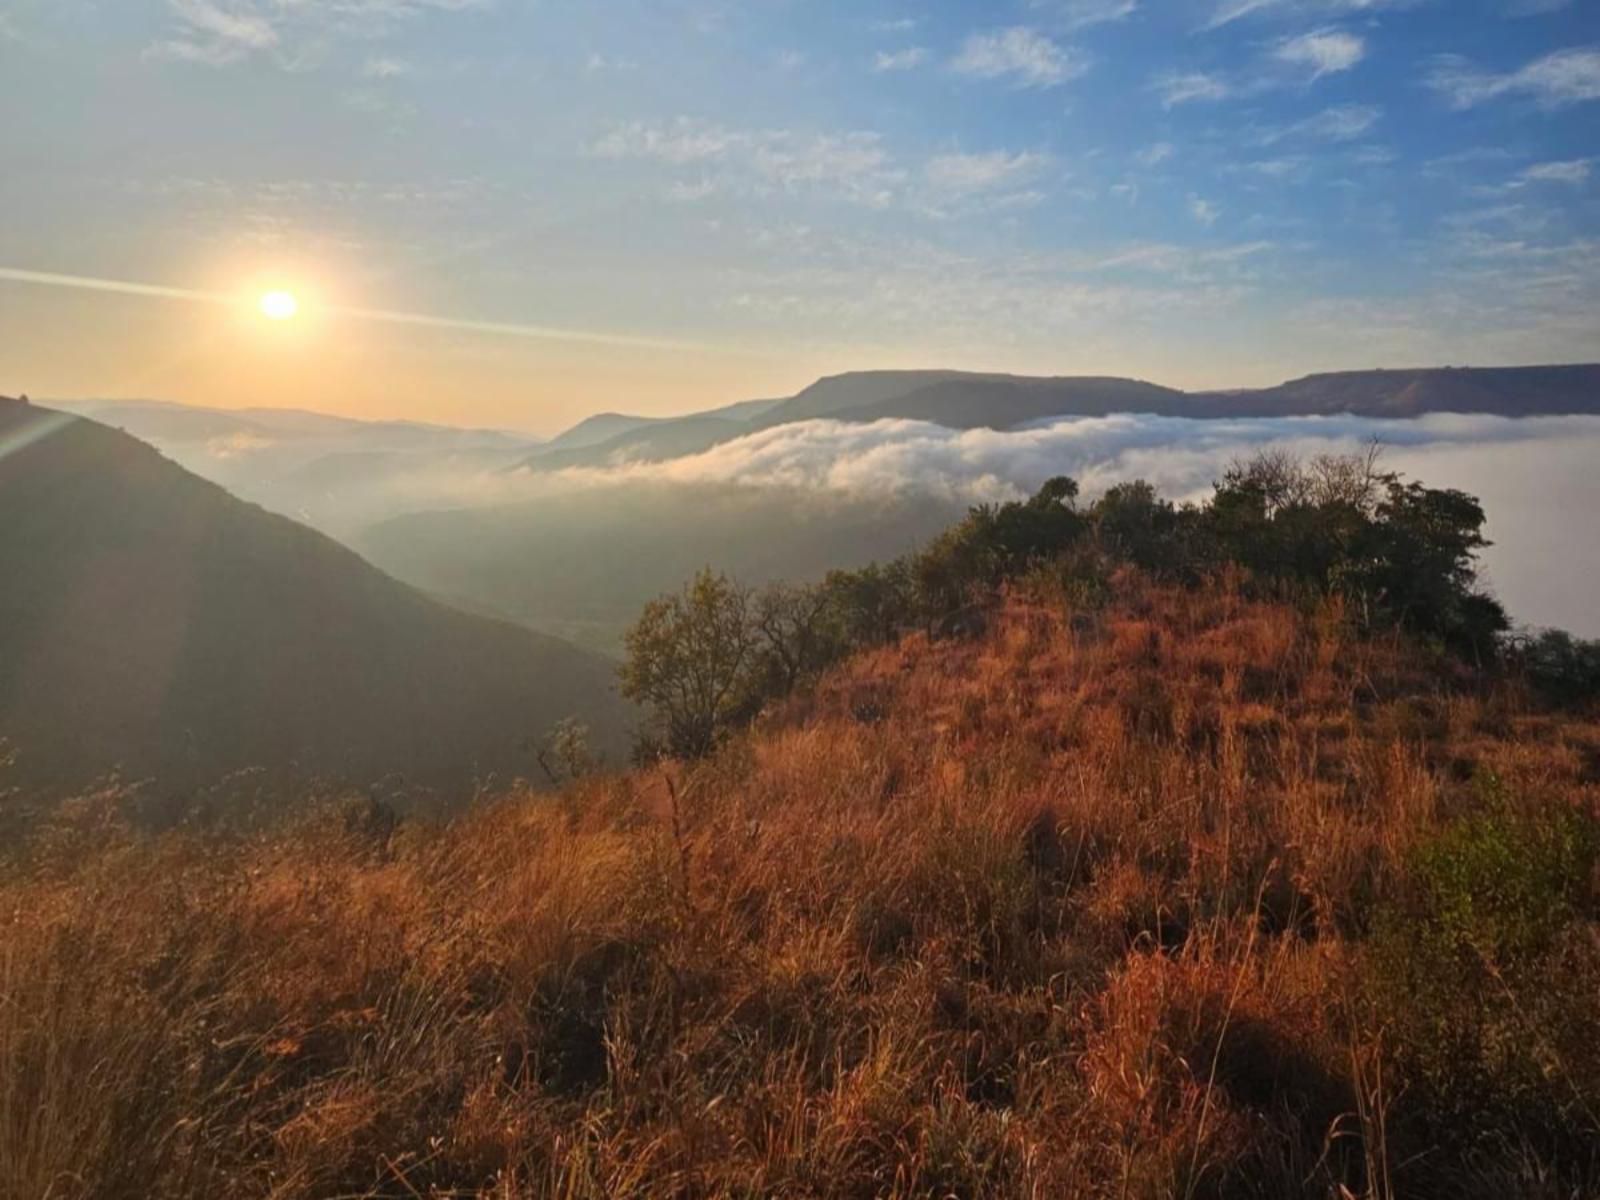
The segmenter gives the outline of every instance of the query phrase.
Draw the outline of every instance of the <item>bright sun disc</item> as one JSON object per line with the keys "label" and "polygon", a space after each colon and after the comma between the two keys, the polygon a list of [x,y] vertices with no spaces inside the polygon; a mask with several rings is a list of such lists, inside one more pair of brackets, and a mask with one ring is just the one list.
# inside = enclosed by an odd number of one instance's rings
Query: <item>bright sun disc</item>
{"label": "bright sun disc", "polygon": [[276,290],[262,294],[259,303],[259,309],[264,316],[275,321],[286,321],[298,315],[299,304],[293,294],[286,291]]}

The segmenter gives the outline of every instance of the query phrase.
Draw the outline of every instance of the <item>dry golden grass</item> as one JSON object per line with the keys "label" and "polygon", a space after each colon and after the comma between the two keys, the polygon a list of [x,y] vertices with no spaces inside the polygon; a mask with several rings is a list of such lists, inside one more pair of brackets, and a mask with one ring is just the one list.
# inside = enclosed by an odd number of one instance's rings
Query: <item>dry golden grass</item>
{"label": "dry golden grass", "polygon": [[[560,797],[518,788],[446,827],[361,821],[358,809],[323,808],[270,835],[128,833],[113,789],[61,812],[0,880],[0,1195],[9,1198],[100,1196],[1219,1196],[1580,1195],[1600,1178],[1582,1143],[1442,1148],[1396,1065],[1386,1014],[1363,981],[1372,913],[1402,889],[1415,850],[1472,803],[1474,777],[1492,770],[1521,804],[1596,807],[1600,726],[1540,716],[1403,645],[1353,639],[1333,608],[1310,615],[1246,600],[1230,588],[1184,593],[1127,583],[1107,611],[1071,613],[1014,599],[980,640],[931,645],[919,637],[858,657],[707,763],[584,780]],[[1595,1095],[1585,1064],[1560,1060],[1549,1085]]]}

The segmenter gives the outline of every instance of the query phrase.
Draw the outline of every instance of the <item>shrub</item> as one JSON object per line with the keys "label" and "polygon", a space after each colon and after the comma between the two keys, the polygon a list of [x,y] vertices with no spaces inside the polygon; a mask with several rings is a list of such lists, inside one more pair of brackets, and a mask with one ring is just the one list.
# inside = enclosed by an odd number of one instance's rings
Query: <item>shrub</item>
{"label": "shrub", "polygon": [[1577,706],[1594,703],[1600,696],[1600,641],[1579,640],[1566,632],[1551,630],[1532,638],[1513,642],[1509,648],[1511,661],[1541,698],[1559,706]]}

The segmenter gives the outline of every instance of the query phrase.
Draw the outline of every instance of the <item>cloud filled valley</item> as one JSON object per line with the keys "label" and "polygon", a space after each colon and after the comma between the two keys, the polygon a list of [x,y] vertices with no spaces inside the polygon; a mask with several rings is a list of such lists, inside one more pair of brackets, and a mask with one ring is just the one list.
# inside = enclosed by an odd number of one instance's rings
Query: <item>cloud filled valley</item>
{"label": "cloud filled valley", "polygon": [[[1519,622],[1600,635],[1587,581],[1600,576],[1600,544],[1582,527],[1588,513],[1600,510],[1600,416],[1507,417],[1435,413],[1403,421],[1344,416],[1201,420],[1133,414],[1034,421],[1015,429],[954,429],[920,420],[803,420],[762,428],[665,461],[612,460],[539,472],[518,464],[530,445],[458,433],[443,442],[324,442],[228,432],[200,441],[153,440],[182,465],[270,508],[309,522],[353,545],[387,570],[454,600],[607,646],[640,602],[707,562],[753,578],[807,577],[901,552],[932,536],[970,504],[1017,498],[1053,475],[1072,475],[1090,498],[1119,482],[1145,478],[1174,500],[1200,499],[1233,459],[1267,445],[1306,455],[1352,452],[1376,440],[1389,467],[1434,486],[1458,488],[1481,497],[1489,516],[1488,581]],[[603,595],[607,612],[597,634],[585,621]]]}
{"label": "cloud filled valley", "polygon": [[1072,474],[1091,496],[1128,479],[1145,479],[1173,498],[1199,499],[1232,459],[1263,446],[1280,446],[1304,455],[1353,452],[1376,440],[1389,467],[1434,486],[1458,488],[1480,497],[1488,513],[1492,546],[1485,554],[1488,579],[1518,620],[1600,636],[1600,615],[1594,611],[1588,584],[1600,575],[1600,545],[1585,526],[1589,515],[1600,510],[1600,417],[1516,418],[1435,414],[1407,421],[1317,417],[1232,421],[1201,421],[1134,415],[1043,422],[1021,431],[953,430],[920,422],[887,420],[865,426],[822,420],[765,430],[673,462],[565,472],[557,485],[600,486],[649,481],[683,485],[735,483],[878,497],[924,494],[966,503],[1010,499],[1028,492],[1051,475]]}

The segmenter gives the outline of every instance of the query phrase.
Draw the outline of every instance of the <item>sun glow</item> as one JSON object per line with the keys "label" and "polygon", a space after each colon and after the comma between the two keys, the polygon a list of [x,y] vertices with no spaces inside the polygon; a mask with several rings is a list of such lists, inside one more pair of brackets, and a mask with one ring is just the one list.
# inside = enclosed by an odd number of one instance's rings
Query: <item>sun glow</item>
{"label": "sun glow", "polygon": [[267,318],[274,321],[287,321],[295,317],[299,311],[299,304],[295,296],[290,291],[274,290],[263,293],[258,303],[259,311]]}

